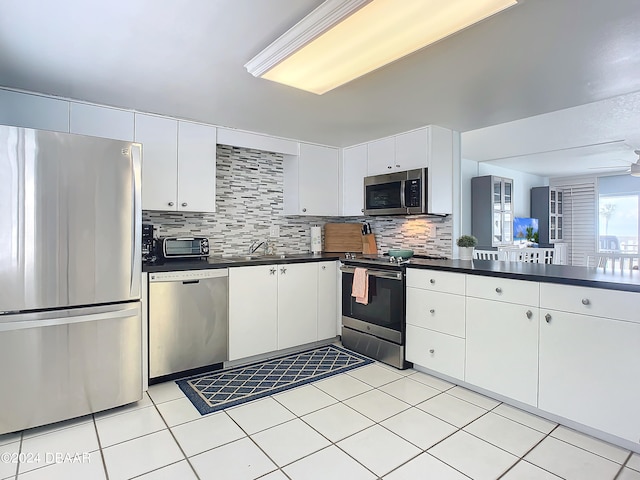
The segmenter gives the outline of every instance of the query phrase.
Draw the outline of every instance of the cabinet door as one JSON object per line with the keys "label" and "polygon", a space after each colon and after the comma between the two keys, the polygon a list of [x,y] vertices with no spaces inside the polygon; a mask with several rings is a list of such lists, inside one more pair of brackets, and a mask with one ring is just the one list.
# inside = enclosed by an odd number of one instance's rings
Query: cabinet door
{"label": "cabinet door", "polygon": [[277,298],[278,312],[278,349],[283,349],[317,341],[318,286],[317,264],[313,263],[298,263],[296,264],[284,264],[278,265],[278,294]]}
{"label": "cabinet door", "polygon": [[215,212],[216,162],[216,127],[189,122],[179,121],[178,126],[178,175],[177,179],[178,197],[178,211]]}
{"label": "cabinet door", "polygon": [[367,144],[368,150],[368,174],[369,176],[389,173],[394,171],[395,161],[395,137],[390,137],[371,142]]}
{"label": "cabinet door", "polygon": [[298,178],[299,214],[308,215],[315,215],[338,216],[338,149],[331,147],[300,143],[300,148]]}
{"label": "cabinet door", "polygon": [[70,132],[80,134],[126,141],[134,141],[134,113],[123,110],[106,107],[70,102]]}
{"label": "cabinet door", "polygon": [[467,297],[466,302],[466,354],[465,381],[486,389],[533,406],[537,406],[538,354],[538,323],[539,309],[531,307]]}
{"label": "cabinet door", "polygon": [[395,136],[395,161],[393,165],[394,169],[399,171],[423,168],[427,167],[428,157],[428,145],[426,128]]}
{"label": "cabinet door", "polygon": [[640,365],[639,357],[640,347],[640,324],[591,316],[541,309],[540,334],[539,395],[539,408],[606,432],[636,443],[640,441]]}
{"label": "cabinet door", "polygon": [[143,144],[142,169],[142,208],[148,210],[177,210],[177,120],[142,114],[135,114],[135,141]]}
{"label": "cabinet door", "polygon": [[342,176],[342,215],[349,216],[359,216],[363,215],[364,209],[364,179],[367,175],[367,144],[357,146],[344,149],[343,153]]}
{"label": "cabinet door", "polygon": [[69,102],[62,100],[5,90],[0,90],[0,124],[14,126],[63,132],[69,133]]}
{"label": "cabinet door", "polygon": [[229,360],[235,360],[277,350],[278,306],[278,288],[277,265],[261,265],[246,267],[235,267],[229,269]]}
{"label": "cabinet door", "polygon": [[319,262],[318,267],[318,340],[322,340],[336,337],[338,320],[337,313],[338,289],[338,277],[337,262]]}

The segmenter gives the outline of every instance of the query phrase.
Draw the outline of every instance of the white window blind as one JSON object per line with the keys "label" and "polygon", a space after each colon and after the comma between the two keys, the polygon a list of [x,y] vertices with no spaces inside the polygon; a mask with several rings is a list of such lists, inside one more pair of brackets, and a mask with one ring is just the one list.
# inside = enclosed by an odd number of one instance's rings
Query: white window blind
{"label": "white window blind", "polygon": [[595,178],[594,181],[561,186],[564,197],[564,228],[565,240],[568,245],[568,257],[570,265],[586,265],[586,257],[596,251],[597,243],[597,200]]}

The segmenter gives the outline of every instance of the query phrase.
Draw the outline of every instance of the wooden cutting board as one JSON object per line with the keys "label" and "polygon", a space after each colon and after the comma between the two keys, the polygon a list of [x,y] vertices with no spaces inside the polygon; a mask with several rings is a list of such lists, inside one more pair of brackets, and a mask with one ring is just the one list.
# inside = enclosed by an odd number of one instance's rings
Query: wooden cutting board
{"label": "wooden cutting board", "polygon": [[362,253],[363,249],[362,223],[326,223],[324,226],[324,251],[329,252],[347,252]]}

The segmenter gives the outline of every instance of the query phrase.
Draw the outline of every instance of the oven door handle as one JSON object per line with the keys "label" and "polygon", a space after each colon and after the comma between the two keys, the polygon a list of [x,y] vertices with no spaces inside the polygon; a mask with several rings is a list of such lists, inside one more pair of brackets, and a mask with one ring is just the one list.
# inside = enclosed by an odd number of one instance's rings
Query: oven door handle
{"label": "oven door handle", "polygon": [[[387,279],[396,280],[402,280],[403,276],[402,272],[391,272],[376,270],[367,269],[367,275],[370,276]],[[340,271],[347,273],[354,273],[356,268],[345,266],[341,266]]]}

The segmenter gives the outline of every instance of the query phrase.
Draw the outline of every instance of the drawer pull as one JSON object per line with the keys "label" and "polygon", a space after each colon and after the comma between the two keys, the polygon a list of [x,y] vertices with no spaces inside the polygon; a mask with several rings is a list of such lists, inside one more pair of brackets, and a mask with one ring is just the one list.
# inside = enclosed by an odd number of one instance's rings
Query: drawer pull
{"label": "drawer pull", "polygon": [[286,274],[286,269],[287,271],[286,267],[282,267],[280,270],[281,275],[282,274]]}
{"label": "drawer pull", "polygon": [[526,317],[529,319],[531,319],[533,315],[532,311],[530,310],[529,309],[526,313]]}
{"label": "drawer pull", "polygon": [[430,279],[430,283],[433,284],[435,284],[435,279]]}
{"label": "drawer pull", "polygon": [[590,300],[587,298],[583,298],[585,299],[582,299],[581,303],[586,306],[590,304]]}
{"label": "drawer pull", "polygon": [[271,267],[269,271],[271,275],[274,275],[276,272],[276,268]]}
{"label": "drawer pull", "polygon": [[435,309],[430,309],[430,313],[433,314],[435,314]]}
{"label": "drawer pull", "polygon": [[496,290],[496,293],[500,294],[502,293],[502,289],[500,287],[496,287],[495,292]]}
{"label": "drawer pull", "polygon": [[434,349],[430,349],[429,352],[430,354],[434,354],[435,352],[435,350]]}
{"label": "drawer pull", "polygon": [[550,314],[547,313],[545,316],[545,321],[548,323],[550,323],[551,318],[552,318]]}

